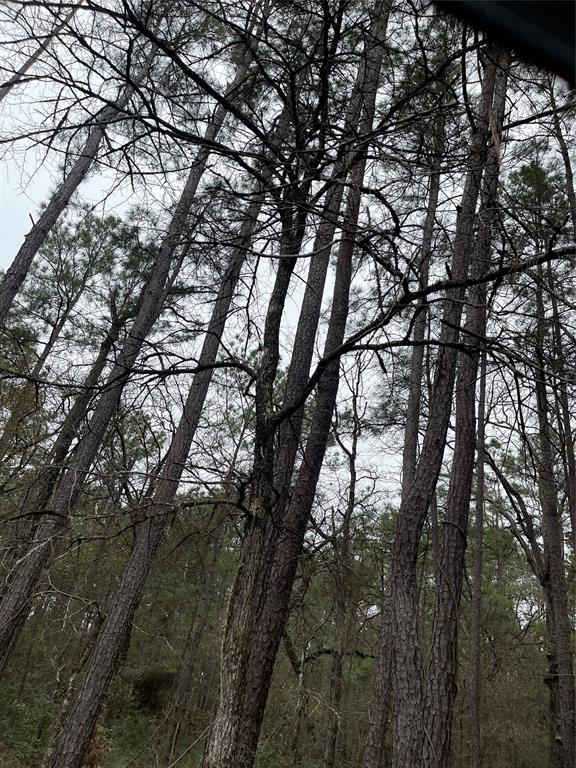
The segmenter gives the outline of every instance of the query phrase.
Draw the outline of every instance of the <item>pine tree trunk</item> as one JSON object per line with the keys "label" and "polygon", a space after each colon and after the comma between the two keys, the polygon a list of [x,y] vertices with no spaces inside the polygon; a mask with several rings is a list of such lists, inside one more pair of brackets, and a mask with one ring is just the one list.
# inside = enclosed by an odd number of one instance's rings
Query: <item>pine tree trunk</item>
{"label": "pine tree trunk", "polygon": [[[64,327],[74,308],[82,296],[86,288],[86,280],[84,279],[81,288],[74,293],[67,303],[62,313],[53,326],[50,335],[30,373],[31,380],[37,379],[42,373],[45,364],[61,334]],[[5,423],[4,428],[0,436],[0,463],[4,459],[17,433],[19,425],[34,411],[24,412],[24,407],[26,400],[25,396],[33,384],[25,383],[16,404],[12,409]]]}
{"label": "pine tree trunk", "polygon": [[266,316],[261,357],[256,382],[256,419],[253,476],[250,504],[250,516],[243,536],[240,560],[230,598],[222,648],[219,693],[217,706],[212,721],[203,761],[204,768],[230,768],[237,765],[242,721],[241,703],[247,674],[250,638],[254,630],[253,617],[257,600],[257,586],[261,566],[266,524],[272,508],[275,428],[270,419],[273,412],[273,387],[279,363],[279,346],[281,321],[291,279],[304,233],[303,226],[298,233],[288,237],[291,246],[282,250],[287,254],[280,261]]}
{"label": "pine tree trunk", "polygon": [[484,532],[485,472],[484,473],[486,393],[486,351],[481,354],[479,390],[476,461],[475,530],[472,573],[471,623],[470,636],[470,678],[469,683],[470,719],[469,759],[471,768],[482,768],[483,763],[481,691],[482,670],[481,663],[481,631],[482,587]]}
{"label": "pine tree trunk", "polygon": [[[325,452],[339,383],[339,360],[332,360],[325,368],[318,385],[315,408],[302,462],[287,510],[281,519],[277,512],[276,522],[282,521],[278,538],[272,537],[273,545],[265,551],[268,568],[266,581],[259,583],[260,609],[253,621],[259,630],[253,634],[250,652],[250,661],[245,690],[242,720],[242,743],[240,753],[232,765],[252,766],[254,759],[276,656],[283,629],[288,616],[289,602],[297,566]],[[352,182],[342,228],[343,236],[339,247],[330,321],[324,349],[324,358],[341,344],[344,337],[347,318],[353,254],[360,201],[360,190],[364,173],[365,157],[358,162],[352,172]]]}
{"label": "pine tree trunk", "polygon": [[[0,283],[0,326],[2,325],[17,293],[25,280],[34,259],[49,233],[96,161],[99,149],[107,128],[115,122],[123,119],[123,112],[134,91],[134,86],[129,84],[115,103],[105,107],[95,116],[87,138],[71,168],[29,232],[14,259]],[[152,48],[147,56],[141,71],[136,77],[136,81],[143,81],[156,54],[156,49]]]}
{"label": "pine tree trunk", "polygon": [[[575,451],[566,384],[564,380],[564,370],[565,358],[562,341],[562,333],[559,320],[556,295],[552,292],[551,297],[553,308],[557,350],[560,366],[559,396],[561,409],[561,420],[565,455],[567,492],[570,514],[573,554],[576,558],[576,464]],[[562,129],[555,99],[553,80],[550,84],[550,99],[554,111],[553,118],[554,132],[556,136],[564,164],[567,197],[570,211],[572,238],[576,243],[576,195],[572,165],[569,149]],[[549,280],[552,287],[552,270],[549,264]]]}
{"label": "pine tree trunk", "polygon": [[549,735],[548,768],[564,768],[563,748],[560,729],[559,680],[556,645],[554,641],[554,627],[553,610],[550,592],[548,571],[547,576],[548,581],[544,589],[546,608],[546,628],[549,641],[547,653],[548,668],[544,681],[549,691],[549,702],[548,719]]}
{"label": "pine tree trunk", "polygon": [[187,722],[199,659],[199,650],[205,634],[211,609],[215,599],[216,568],[220,551],[219,542],[215,540],[212,544],[212,550],[198,605],[185,643],[168,710],[170,726],[167,739],[168,745],[166,761],[167,767],[172,763],[182,724]]}
{"label": "pine tree trunk", "polygon": [[539,429],[540,454],[537,462],[539,493],[544,523],[543,529],[549,562],[549,578],[558,674],[558,699],[564,768],[568,768],[576,764],[576,705],[572,640],[564,558],[563,529],[555,484],[554,449],[552,427],[549,420],[549,410],[544,349],[544,341],[546,333],[542,283],[543,273],[540,266],[536,291],[537,317],[538,315],[536,354],[538,366],[534,371],[536,386],[537,410]]}
{"label": "pine tree trunk", "polygon": [[[378,768],[381,762],[391,702],[392,674],[392,651],[393,639],[389,590],[387,590],[383,605],[382,620],[377,657],[376,678],[370,707],[368,731],[362,759],[362,768]],[[424,350],[428,311],[425,304],[418,310],[418,315],[414,325],[413,339],[417,344],[413,350],[410,369],[410,384],[404,435],[402,474],[402,490],[409,488],[417,461],[418,439],[420,424],[420,409],[422,390]],[[440,188],[440,169],[443,155],[444,137],[444,127],[442,117],[435,129],[435,157],[431,171],[426,216],[424,221],[420,263],[419,288],[427,288],[434,226]]]}
{"label": "pine tree trunk", "polygon": [[[339,363],[333,360],[325,369],[319,384],[314,416],[295,488],[284,517],[276,510],[276,520],[283,522],[272,537],[266,560],[271,566],[266,579],[260,586],[261,608],[254,624],[259,627],[252,640],[251,655],[244,700],[241,750],[234,764],[249,766],[253,763],[275,660],[283,626],[287,619],[289,602],[292,586],[327,442],[332,414],[338,387]],[[352,187],[344,220],[344,237],[340,245],[330,324],[325,347],[325,355],[340,344],[345,330],[352,255],[360,200],[359,189],[363,176],[365,159],[361,159],[353,170]],[[370,98],[365,98],[365,114],[371,125],[371,107],[379,74],[381,55],[375,53],[368,58],[366,81]],[[390,4],[385,4],[380,10],[378,34],[373,35],[375,40],[383,41]]]}
{"label": "pine tree trunk", "polygon": [[[258,589],[260,596],[257,617],[253,617],[253,625],[258,627],[251,640],[249,669],[246,678],[241,734],[242,741],[230,765],[249,766],[253,763],[275,660],[283,628],[287,619],[291,590],[326,446],[339,381],[339,362],[333,360],[325,369],[319,383],[314,415],[295,488],[286,507],[281,503],[273,510],[265,550],[265,568],[261,571]],[[360,203],[360,189],[364,174],[365,156],[362,152],[352,170],[351,189],[342,226],[343,236],[339,249],[330,322],[324,351],[327,355],[342,342],[346,323],[354,243]],[[357,88],[351,100],[361,110],[356,124],[361,134],[370,130],[374,112],[374,104],[382,60],[390,4],[387,0],[378,6],[372,26],[364,65],[358,75]],[[312,335],[311,328],[303,331]],[[294,365],[297,371],[300,361]]]}
{"label": "pine tree trunk", "polygon": [[8,95],[13,88],[23,81],[23,78],[30,69],[40,58],[44,51],[46,51],[50,45],[69,24],[78,9],[77,5],[73,5],[62,21],[55,25],[53,29],[40,43],[37,48],[10,78],[0,86],[0,102]]}
{"label": "pine tree trunk", "polygon": [[[100,378],[110,352],[116,342],[122,325],[124,321],[115,316],[112,321],[112,325],[101,345],[97,356],[83,383],[81,391],[65,418],[48,458],[48,466],[34,483],[25,502],[25,510],[28,516],[18,523],[11,545],[3,559],[3,567],[7,572],[7,576],[3,579],[0,594],[2,598],[11,578],[12,571],[18,567],[19,560],[25,555],[26,549],[34,537],[38,524],[37,516],[47,502],[53,487],[57,479],[93,395],[93,390]],[[27,618],[27,610],[22,610],[14,620],[14,633],[18,636]]]}
{"label": "pine tree trunk", "polygon": [[336,761],[337,744],[341,727],[341,708],[343,688],[343,663],[350,633],[351,608],[350,577],[352,568],[351,553],[351,523],[356,503],[356,485],[357,479],[356,460],[360,425],[359,427],[357,404],[357,393],[352,394],[352,417],[354,421],[352,429],[352,439],[350,449],[341,444],[347,456],[350,476],[347,502],[343,517],[341,532],[336,544],[335,581],[334,599],[335,603],[335,634],[331,668],[329,705],[330,717],[327,733],[324,757],[324,768],[334,768]]}
{"label": "pine tree trunk", "polygon": [[576,458],[568,391],[566,381],[569,376],[567,369],[564,339],[565,334],[560,317],[558,301],[552,267],[550,262],[547,266],[547,278],[550,289],[550,298],[552,310],[554,364],[557,378],[555,393],[557,417],[562,456],[564,467],[564,476],[571,528],[571,544],[574,556],[576,557]]}

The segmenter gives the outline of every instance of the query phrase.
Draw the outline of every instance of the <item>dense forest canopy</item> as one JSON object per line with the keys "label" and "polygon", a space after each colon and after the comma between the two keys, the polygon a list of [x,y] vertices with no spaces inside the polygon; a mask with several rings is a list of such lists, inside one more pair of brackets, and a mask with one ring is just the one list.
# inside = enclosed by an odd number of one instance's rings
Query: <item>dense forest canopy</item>
{"label": "dense forest canopy", "polygon": [[9,768],[119,767],[285,768],[574,768],[576,758],[574,654],[576,590],[576,206],[574,163],[576,104],[566,84],[425,0],[91,0],[43,2],[11,0],[0,7],[0,145],[8,179],[50,178],[37,205],[12,189],[4,198],[13,211],[25,205],[29,231],[10,255],[0,280],[0,764]]}

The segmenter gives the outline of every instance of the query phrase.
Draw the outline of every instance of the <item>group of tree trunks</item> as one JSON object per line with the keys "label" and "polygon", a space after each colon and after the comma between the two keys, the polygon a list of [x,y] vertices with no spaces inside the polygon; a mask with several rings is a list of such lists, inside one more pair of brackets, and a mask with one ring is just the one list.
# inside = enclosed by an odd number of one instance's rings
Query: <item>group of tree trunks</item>
{"label": "group of tree trunks", "polygon": [[[26,467],[26,481],[3,512],[0,620],[0,672],[5,676],[27,623],[41,615],[43,580],[89,528],[89,496],[119,415],[144,380],[189,376],[159,460],[144,471],[138,499],[126,495],[130,525],[122,524],[122,490],[103,539],[129,534],[131,548],[62,697],[62,711],[45,753],[42,768],[80,768],[91,758],[109,687],[126,654],[151,571],[184,500],[195,515],[195,501],[178,493],[184,479],[189,484],[217,370],[237,371],[251,397],[248,451],[223,474],[217,489],[202,500],[202,471],[197,474],[197,502],[232,511],[239,526],[237,568],[225,602],[215,704],[203,742],[202,768],[250,768],[255,761],[282,637],[299,682],[293,764],[303,763],[298,744],[306,715],[306,650],[299,659],[287,633],[305,551],[324,537],[334,549],[334,627],[323,765],[344,765],[339,745],[347,656],[351,651],[355,611],[350,584],[362,447],[375,438],[363,435],[359,392],[403,349],[405,368],[402,461],[393,539],[378,609],[379,635],[361,755],[362,768],[447,768],[453,765],[453,720],[459,686],[461,608],[469,531],[474,530],[471,572],[468,765],[484,766],[482,652],[483,553],[488,470],[508,500],[502,513],[544,594],[550,768],[572,768],[576,763],[573,579],[568,557],[576,555],[576,467],[572,418],[575,374],[569,320],[576,234],[576,205],[567,122],[574,116],[571,101],[548,75],[530,70],[510,53],[428,6],[404,2],[218,3],[112,3],[14,4],[3,22],[16,43],[26,29],[32,47],[2,85],[0,100],[12,111],[29,89],[62,89],[50,122],[24,130],[16,119],[6,142],[35,142],[64,153],[62,177],[0,282],[4,378],[47,393],[58,386],[47,365],[98,267],[88,266],[28,371],[11,363],[26,301],[19,302],[37,263],[93,173],[111,171],[145,190],[153,158],[186,176],[181,192],[164,210],[135,275],[135,288],[120,299],[122,277],[112,255],[110,300],[96,354],[59,413],[48,415],[46,432],[33,450],[20,449],[19,435],[27,421],[19,403],[4,409],[0,465]],[[502,368],[517,390],[517,440],[532,469],[540,522],[534,520],[533,500],[492,453],[487,381]],[[170,699],[175,713],[165,765],[176,765],[175,746],[199,668],[193,657],[206,626],[215,579],[207,576]],[[333,439],[343,452],[349,478],[340,527],[327,536],[315,513],[327,451]],[[515,349],[499,342],[499,311],[515,291],[531,291],[530,330]],[[206,314],[193,334],[191,364],[164,364],[161,336],[172,320]],[[431,526],[433,591],[428,637],[422,641],[423,537]],[[339,433],[341,375],[360,352],[351,399],[349,440]],[[249,352],[233,346],[241,300],[259,341]],[[210,271],[213,289],[209,313],[201,306],[203,289],[189,282],[189,270]],[[303,282],[294,331],[286,331],[298,282]],[[529,114],[531,87],[547,106],[540,115]],[[114,79],[95,91],[99,66]],[[545,170],[553,145],[559,157],[558,170]],[[535,147],[528,165],[521,143]],[[213,575],[219,551],[215,543],[210,561]],[[448,463],[447,486],[439,478]]]}

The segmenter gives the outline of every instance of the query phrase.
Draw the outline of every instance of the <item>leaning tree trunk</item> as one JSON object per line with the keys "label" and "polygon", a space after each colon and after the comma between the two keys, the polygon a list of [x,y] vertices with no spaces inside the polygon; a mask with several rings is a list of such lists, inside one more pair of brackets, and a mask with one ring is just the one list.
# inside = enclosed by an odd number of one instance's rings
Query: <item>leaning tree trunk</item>
{"label": "leaning tree trunk", "polygon": [[[169,286],[177,275],[173,265],[177,260],[176,256],[209,155],[209,149],[203,146],[199,151],[173,215],[166,235],[160,247],[153,271],[143,291],[138,313],[92,415],[86,432],[77,448],[65,474],[61,476],[54,489],[44,511],[44,520],[38,527],[28,553],[14,570],[12,580],[5,590],[0,609],[0,673],[5,668],[27,615],[30,598],[35,585],[44,569],[54,557],[58,540],[63,535],[70,515],[76,504],[84,481],[96,456],[110,421],[118,405],[124,387],[145,340],[162,310]],[[218,106],[205,134],[208,145],[213,141],[223,123],[226,113],[224,106]],[[248,55],[240,65],[233,82],[227,91],[230,97],[235,96],[246,78],[248,67]]]}
{"label": "leaning tree trunk", "polygon": [[172,693],[166,714],[169,723],[165,764],[169,768],[173,761],[183,722],[188,719],[190,704],[199,663],[199,650],[206,632],[210,612],[216,597],[215,593],[216,571],[220,551],[219,542],[215,540],[212,544],[212,551],[209,564],[206,570],[199,603],[196,607],[181,657]]}
{"label": "leaning tree trunk", "polygon": [[[423,746],[423,765],[427,768],[447,768],[451,763],[451,741],[452,719],[457,679],[459,602],[461,593],[476,442],[476,384],[481,340],[485,333],[487,316],[486,305],[486,284],[479,284],[469,291],[467,319],[463,335],[468,347],[466,354],[460,354],[456,391],[455,458],[450,479],[445,516],[443,523],[438,586],[433,625],[424,711],[426,735]],[[508,54],[498,56],[493,108],[493,143],[490,149],[484,178],[471,275],[475,279],[481,279],[489,269],[492,231],[496,215],[496,206],[499,175],[499,147],[505,108],[507,74],[510,58]]]}
{"label": "leaning tree trunk", "polygon": [[37,524],[37,517],[47,503],[74,440],[79,433],[79,428],[84,418],[111,351],[127,318],[114,314],[111,325],[101,344],[96,358],[82,384],[82,388],[59,429],[58,435],[47,457],[47,466],[34,481],[26,496],[22,514],[18,516],[16,531],[2,563],[4,569],[8,572],[6,578],[2,580],[1,598],[4,594],[5,587],[10,581],[12,569],[18,566],[18,561],[24,554]]}
{"label": "leaning tree trunk", "polygon": [[[254,630],[254,615],[261,601],[260,588],[268,573],[270,560],[266,547],[271,528],[275,530],[279,521],[277,510],[286,498],[299,441],[303,409],[296,408],[289,423],[279,427],[273,419],[273,388],[278,362],[278,336],[281,317],[290,279],[303,238],[306,218],[298,211],[293,224],[288,222],[288,231],[293,230],[285,249],[290,258],[280,262],[265,324],[263,349],[258,372],[256,395],[257,411],[251,508],[253,516],[245,533],[240,564],[236,576],[230,601],[222,653],[221,680],[218,703],[214,715],[204,757],[204,766],[236,765],[244,753],[243,743],[246,733],[238,701],[242,700],[250,673],[251,637]],[[344,181],[349,163],[346,159],[335,164],[321,221],[314,245],[314,257],[311,262],[296,336],[295,351],[287,376],[285,399],[299,393],[308,376],[333,237],[337,223]],[[350,111],[360,108],[360,92],[354,95]],[[297,205],[305,201],[302,189],[297,195]],[[351,128],[349,111],[346,128]],[[281,447],[275,452],[275,443]],[[305,190],[309,189],[311,176]]]}
{"label": "leaning tree trunk", "polygon": [[[395,697],[393,768],[404,768],[418,765],[422,755],[423,723],[422,685],[417,621],[418,617],[417,560],[421,534],[436,485],[442,461],[451,409],[456,361],[454,345],[458,338],[464,292],[462,288],[452,288],[446,295],[436,372],[429,408],[429,417],[419,461],[414,471],[412,481],[403,496],[399,510],[390,573],[390,582],[394,640],[393,662]],[[467,172],[457,224],[451,275],[455,281],[467,280],[476,206],[486,157],[489,122],[496,72],[496,64],[490,52],[483,83],[476,129],[472,139],[467,164]]]}
{"label": "leaning tree trunk", "polygon": [[25,75],[35,63],[39,60],[43,53],[68,25],[78,9],[79,3],[72,6],[63,20],[55,25],[51,32],[44,37],[36,49],[26,60],[11,77],[0,86],[0,102],[7,96],[14,87],[22,82]]}
{"label": "leaning tree trunk", "polygon": [[[283,515],[276,510],[274,520],[270,526],[266,550],[264,576],[258,583],[259,599],[258,611],[252,619],[253,627],[258,627],[251,638],[250,659],[246,682],[242,722],[242,743],[233,765],[249,766],[253,763],[275,660],[284,625],[288,617],[289,603],[294,578],[329,434],[339,381],[339,359],[332,359],[325,367],[319,382],[314,414],[297,480],[286,511]],[[343,341],[347,318],[353,256],[366,158],[363,153],[351,171],[351,186],[342,227],[343,236],[339,247],[330,321],[323,356],[328,359]],[[361,132],[371,126],[374,102],[381,64],[381,50],[371,50],[366,65],[364,111]],[[381,43],[384,37],[390,4],[384,4],[377,20],[379,34],[373,37]]]}
{"label": "leaning tree trunk", "polygon": [[[330,191],[323,211],[324,215],[314,245],[314,257],[311,262],[297,330],[293,356],[287,376],[285,402],[293,400],[307,379],[314,348],[313,343],[321,310],[323,291],[327,272],[332,241],[337,222],[343,186],[337,181]],[[298,447],[304,408],[297,410],[290,420],[280,426],[278,437],[278,458],[275,462],[274,486],[278,489],[278,499],[286,499]],[[270,513],[277,522],[276,504]],[[237,739],[243,739],[243,733],[236,730]],[[229,697],[233,707],[234,697]],[[238,689],[244,684],[239,680]]]}
{"label": "leaning tree trunk", "polygon": [[250,503],[250,515],[243,537],[239,564],[230,596],[221,654],[220,686],[217,705],[212,721],[203,759],[204,768],[230,768],[238,764],[239,745],[241,740],[242,710],[238,703],[242,700],[248,665],[250,637],[254,629],[252,618],[257,602],[256,588],[262,557],[266,522],[269,518],[274,496],[273,485],[275,429],[270,417],[274,409],[274,384],[280,358],[280,333],[282,317],[292,275],[305,231],[305,216],[298,212],[298,224],[294,223],[292,216],[284,224],[283,251],[268,306],[264,327],[261,357],[257,372],[255,401],[256,407],[253,474]]}
{"label": "leaning tree trunk", "polygon": [[[61,314],[53,326],[48,339],[29,374],[31,383],[40,376],[47,360],[60,337],[62,331],[75,307],[86,289],[89,272],[89,267],[84,273],[80,288],[69,298]],[[11,410],[0,436],[0,463],[4,460],[17,433],[19,426],[31,413],[24,410],[25,397],[31,385],[26,382],[21,391],[17,403]]]}
{"label": "leaning tree trunk", "polygon": [[[332,247],[340,213],[346,177],[355,161],[355,151],[349,151],[335,162],[331,173],[330,186],[321,214],[321,218],[314,241],[309,269],[287,377],[283,405],[288,406],[298,399],[307,382],[314,353],[314,346],[322,305],[322,300]],[[278,428],[277,451],[274,482],[279,501],[273,513],[280,521],[288,501],[291,482],[301,436],[304,408],[303,404],[287,417]],[[343,133],[353,139],[366,107],[364,103],[364,83],[376,65],[380,69],[390,3],[380,3],[366,55],[374,59],[367,68],[359,67],[354,87],[350,96]]]}
{"label": "leaning tree trunk", "polygon": [[[129,84],[114,104],[104,107],[95,117],[87,138],[71,168],[29,232],[14,259],[0,283],[0,327],[3,323],[15,297],[26,277],[33,261],[44,241],[96,160],[99,149],[108,127],[122,118],[126,106],[134,91],[134,86]],[[144,80],[157,51],[154,46],[147,56],[141,72],[135,78],[137,82]]]}
{"label": "leaning tree trunk", "polygon": [[138,525],[129,561],[123,573],[121,582],[87,663],[82,683],[72,704],[50,764],[51,768],[77,768],[81,766],[109,684],[144,590],[146,579],[159,546],[202,412],[232,300],[251,237],[255,228],[261,200],[259,195],[251,206],[242,230],[240,245],[234,249],[217,297],[198,361],[199,371],[194,376],[180,422],[170,445],[157,486],[147,511],[149,519]]}

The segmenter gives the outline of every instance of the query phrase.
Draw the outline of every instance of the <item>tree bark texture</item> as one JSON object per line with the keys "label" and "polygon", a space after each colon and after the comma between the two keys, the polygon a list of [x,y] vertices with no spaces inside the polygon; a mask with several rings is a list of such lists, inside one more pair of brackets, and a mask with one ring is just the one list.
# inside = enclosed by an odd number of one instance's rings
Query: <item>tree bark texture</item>
{"label": "tree bark texture", "polygon": [[[464,295],[463,289],[451,289],[446,295],[435,376],[429,409],[429,417],[419,461],[415,469],[412,481],[401,501],[393,550],[390,577],[394,641],[394,674],[395,702],[393,768],[409,768],[419,765],[422,755],[423,723],[423,694],[417,624],[418,600],[416,565],[421,534],[440,470],[451,409],[456,361],[456,351],[453,345],[457,341]],[[486,160],[490,108],[492,103],[496,71],[495,59],[490,55],[483,83],[476,129],[472,139],[467,165],[468,169],[458,218],[452,263],[452,275],[455,280],[467,280],[475,215],[483,170]]]}
{"label": "tree bark texture", "polygon": [[[293,583],[327,442],[339,379],[339,361],[335,360],[328,365],[319,383],[314,414],[305,449],[304,456],[283,522],[280,537],[273,554],[271,573],[259,612],[252,620],[254,631],[251,639],[249,673],[246,681],[242,722],[242,752],[230,766],[251,766],[253,763],[275,660],[284,625],[288,617],[289,602]],[[324,351],[326,355],[340,344],[344,334],[348,305],[349,287],[351,276],[353,240],[344,238],[339,253],[329,329]]]}
{"label": "tree bark texture", "polygon": [[248,666],[250,636],[254,628],[251,620],[257,596],[256,586],[258,582],[266,527],[273,501],[273,477],[275,428],[271,420],[274,408],[273,390],[279,362],[279,342],[282,315],[298,253],[304,234],[304,221],[296,232],[286,238],[290,243],[286,255],[280,261],[267,312],[263,337],[263,345],[256,383],[256,420],[253,475],[250,503],[250,516],[245,528],[239,564],[230,597],[222,648],[219,697],[212,722],[203,760],[204,768],[236,765],[241,737],[242,711],[239,704],[242,700]]}
{"label": "tree bark texture", "polygon": [[[290,596],[307,524],[326,447],[339,380],[339,361],[332,361],[325,369],[318,385],[314,415],[297,480],[284,513],[275,510],[276,517],[268,527],[264,559],[265,566],[261,572],[257,613],[252,620],[253,632],[245,691],[242,724],[242,742],[230,765],[252,766],[254,759],[276,656],[283,628],[287,619]],[[329,328],[324,350],[326,356],[340,345],[344,337],[347,316],[353,252],[359,211],[360,194],[366,159],[362,150],[351,172],[351,188],[342,225],[343,236],[339,249]],[[375,100],[381,68],[390,4],[387,0],[379,5],[371,27],[365,61],[356,81],[365,97],[360,102],[358,123],[360,135],[371,130]],[[301,359],[295,366],[295,376],[302,376],[305,368],[309,368],[309,360],[303,367]],[[303,332],[311,334],[311,328],[303,328]],[[350,102],[355,103],[356,92]]]}
{"label": "tree bark texture", "polygon": [[[384,600],[378,648],[375,683],[370,707],[368,727],[361,768],[378,768],[381,762],[392,696],[392,654],[393,636],[390,609],[390,594],[388,589]],[[404,435],[402,470],[402,490],[409,488],[417,461],[417,457],[424,356],[424,341],[426,332],[428,311],[425,304],[416,310],[418,315],[414,324],[413,338],[417,345],[413,349],[410,367],[410,384]],[[435,129],[435,158],[431,171],[426,215],[424,220],[420,262],[419,288],[426,288],[428,284],[429,265],[434,227],[441,181],[440,170],[443,155],[444,127],[442,117]]]}

